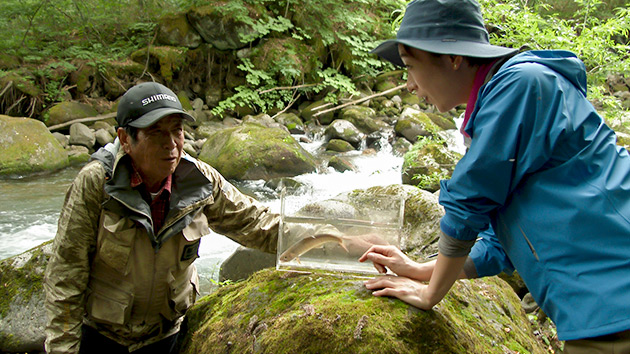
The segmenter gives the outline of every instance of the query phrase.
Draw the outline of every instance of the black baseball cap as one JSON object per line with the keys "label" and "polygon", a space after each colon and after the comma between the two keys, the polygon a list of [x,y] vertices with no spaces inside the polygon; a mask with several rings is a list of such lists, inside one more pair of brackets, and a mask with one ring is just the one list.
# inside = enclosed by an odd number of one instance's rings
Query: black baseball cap
{"label": "black baseball cap", "polygon": [[183,118],[194,123],[195,119],[191,115],[185,112],[177,96],[168,88],[161,84],[153,82],[145,82],[137,85],[131,88],[124,94],[119,103],[116,117],[119,127],[126,127],[145,128],[154,124],[159,120],[171,114],[178,114]]}
{"label": "black baseball cap", "polygon": [[384,59],[389,61],[398,66],[405,66],[398,52],[398,43],[417,49],[438,54],[457,55],[480,58],[492,58],[506,56],[515,53],[519,50],[490,44],[489,35],[484,24],[479,4],[474,0],[413,0],[407,7],[397,34],[397,38],[385,41],[371,51]]}

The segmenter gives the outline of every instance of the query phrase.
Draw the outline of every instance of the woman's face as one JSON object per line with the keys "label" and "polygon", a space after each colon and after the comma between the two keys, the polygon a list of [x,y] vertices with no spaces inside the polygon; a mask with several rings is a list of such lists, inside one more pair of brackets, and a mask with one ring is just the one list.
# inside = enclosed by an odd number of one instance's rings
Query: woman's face
{"label": "woman's face", "polygon": [[469,80],[468,70],[461,70],[470,68],[461,56],[440,55],[438,56],[431,53],[414,48],[406,47],[399,43],[399,53],[408,71],[407,88],[410,92],[415,92],[418,97],[435,106],[439,111],[444,112],[450,110],[458,105],[466,103],[472,86],[472,80]]}

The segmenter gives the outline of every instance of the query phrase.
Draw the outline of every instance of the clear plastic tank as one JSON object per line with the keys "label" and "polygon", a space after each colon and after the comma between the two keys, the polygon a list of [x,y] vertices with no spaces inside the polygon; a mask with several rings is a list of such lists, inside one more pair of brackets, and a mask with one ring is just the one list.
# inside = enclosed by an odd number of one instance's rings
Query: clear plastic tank
{"label": "clear plastic tank", "polygon": [[334,272],[342,272],[360,274],[377,274],[371,262],[358,263],[358,258],[370,247],[375,244],[399,246],[404,212],[404,197],[388,195],[375,195],[364,193],[351,193],[339,199],[329,199],[302,206],[295,212],[286,212],[290,209],[296,210],[295,205],[288,209],[284,191],[281,196],[281,217],[283,226],[280,231],[278,241],[277,270],[309,270],[318,269]]}

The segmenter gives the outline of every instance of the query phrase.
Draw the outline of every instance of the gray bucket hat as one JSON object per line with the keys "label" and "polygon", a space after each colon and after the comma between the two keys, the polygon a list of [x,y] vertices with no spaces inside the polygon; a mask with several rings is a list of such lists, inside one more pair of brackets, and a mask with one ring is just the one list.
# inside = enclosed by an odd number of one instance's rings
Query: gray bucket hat
{"label": "gray bucket hat", "polygon": [[489,35],[484,26],[479,4],[473,0],[413,0],[407,7],[396,38],[382,43],[370,52],[399,66],[404,66],[398,51],[398,43],[432,53],[482,58],[492,58],[506,56],[514,53],[519,50],[489,44]]}

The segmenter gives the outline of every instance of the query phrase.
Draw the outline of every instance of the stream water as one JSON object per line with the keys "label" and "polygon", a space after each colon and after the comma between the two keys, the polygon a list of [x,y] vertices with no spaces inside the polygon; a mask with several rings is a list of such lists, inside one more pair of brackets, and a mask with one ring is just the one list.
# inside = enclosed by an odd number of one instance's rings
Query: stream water
{"label": "stream water", "polygon": [[[19,254],[54,238],[57,227],[57,221],[63,202],[66,190],[79,170],[79,167],[72,167],[48,175],[6,180],[0,179],[0,260]],[[393,155],[389,144],[382,144],[386,147],[374,154],[364,154],[358,151],[349,154],[349,158],[356,167],[356,171],[337,172],[331,169],[322,172],[305,174],[293,178],[303,185],[299,194],[288,196],[285,205],[291,205],[297,208],[314,201],[333,197],[341,193],[355,189],[364,189],[372,186],[396,184],[401,183],[401,167],[403,158]],[[196,262],[202,283],[202,290],[218,278],[220,264],[237,248],[238,244],[224,236],[212,233],[202,239],[199,253],[200,257]],[[265,181],[256,181],[234,182],[239,189],[261,201],[275,212],[280,212],[280,201],[279,194],[265,186]],[[302,143],[303,148],[317,156],[322,151],[323,139],[319,138],[309,143]],[[452,130],[451,141],[457,141],[457,132]],[[456,143],[452,143],[455,150],[461,150]]]}
{"label": "stream water", "polygon": [[[0,180],[0,259],[4,259],[18,254],[37,246],[46,241],[53,239],[57,228],[57,221],[66,191],[80,168],[72,167],[48,175],[6,180]],[[357,168],[356,172],[348,171],[341,174],[331,169],[318,173],[303,174],[294,178],[304,185],[299,195],[288,196],[291,205],[304,205],[315,200],[328,198],[349,190],[379,185],[387,185],[401,182],[400,170],[402,158],[393,155],[390,149],[385,149],[375,154],[363,154],[357,151],[349,156]],[[200,257],[196,262],[202,282],[207,283],[217,279],[220,265],[239,245],[224,236],[212,233],[201,240]],[[244,192],[255,197],[276,212],[280,211],[280,196],[274,191],[265,187],[265,181],[255,181],[235,182],[236,186]],[[317,139],[310,143],[303,143],[304,148],[314,154],[318,154],[322,149],[323,140]]]}

